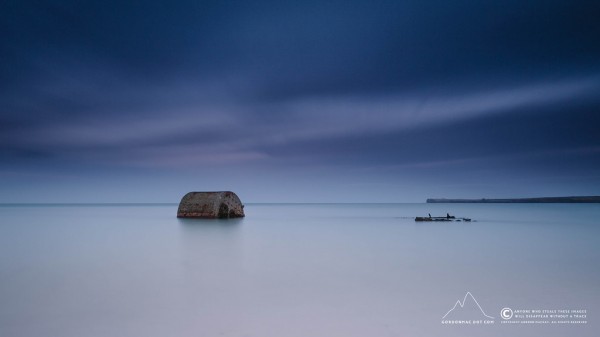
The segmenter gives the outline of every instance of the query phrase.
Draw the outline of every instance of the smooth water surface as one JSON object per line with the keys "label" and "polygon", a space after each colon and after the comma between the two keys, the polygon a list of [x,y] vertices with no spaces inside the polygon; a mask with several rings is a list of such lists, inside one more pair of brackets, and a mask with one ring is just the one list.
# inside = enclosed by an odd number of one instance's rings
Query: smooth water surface
{"label": "smooth water surface", "polygon": [[[261,337],[310,336],[531,336],[597,336],[600,332],[600,205],[588,204],[248,204],[244,220],[185,220],[175,218],[177,205],[0,205],[0,336],[74,336],[249,336]],[[547,309],[587,309],[587,325],[501,325],[500,310],[505,307]],[[441,318],[469,291],[488,315],[494,317],[494,325],[442,325]],[[415,223],[414,216],[447,214],[474,218],[475,222]]]}

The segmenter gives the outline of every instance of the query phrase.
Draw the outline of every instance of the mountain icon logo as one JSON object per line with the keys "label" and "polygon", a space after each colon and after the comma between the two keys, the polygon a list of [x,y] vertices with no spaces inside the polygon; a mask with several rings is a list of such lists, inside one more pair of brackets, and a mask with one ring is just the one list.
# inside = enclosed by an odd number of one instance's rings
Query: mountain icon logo
{"label": "mountain icon logo", "polygon": [[454,305],[442,318],[442,320],[449,316],[449,315],[454,316],[462,314],[467,314],[470,316],[474,314],[480,313],[487,318],[494,319],[494,317],[487,315],[483,309],[473,295],[469,292],[467,292],[464,297],[462,301],[459,298]]}

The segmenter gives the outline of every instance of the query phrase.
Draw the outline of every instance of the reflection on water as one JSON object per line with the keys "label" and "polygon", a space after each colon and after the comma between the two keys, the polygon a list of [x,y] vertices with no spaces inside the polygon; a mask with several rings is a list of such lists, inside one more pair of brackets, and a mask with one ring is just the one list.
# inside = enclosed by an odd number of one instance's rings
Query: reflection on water
{"label": "reflection on water", "polygon": [[[489,315],[497,318],[502,307],[582,308],[591,313],[600,311],[600,271],[596,267],[600,258],[600,205],[500,204],[248,204],[245,218],[224,220],[176,219],[176,205],[129,206],[36,206],[0,207],[0,336],[396,336],[400,335],[491,336],[567,335],[594,336],[599,332],[593,313],[586,326],[443,326],[439,320],[468,290]],[[413,216],[447,214],[476,219],[471,223],[414,223]]]}
{"label": "reflection on water", "polygon": [[177,218],[178,222],[185,228],[192,229],[197,229],[223,227],[236,227],[242,224],[245,218],[217,219],[212,219],[190,218]]}

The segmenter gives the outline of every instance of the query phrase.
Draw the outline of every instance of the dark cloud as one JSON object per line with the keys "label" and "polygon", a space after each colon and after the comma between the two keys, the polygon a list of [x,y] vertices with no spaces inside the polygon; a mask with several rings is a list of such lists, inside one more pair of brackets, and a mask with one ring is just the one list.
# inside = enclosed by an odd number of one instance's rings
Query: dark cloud
{"label": "dark cloud", "polygon": [[[368,166],[374,163],[390,165],[410,165],[416,163],[422,164],[458,160],[485,160],[489,158],[517,156],[524,166],[535,164],[534,158],[539,154],[559,157],[563,154],[572,152],[583,155],[587,153],[587,157],[577,164],[599,165],[600,136],[596,130],[600,122],[598,107],[600,101],[595,97],[573,101],[569,100],[551,104],[544,104],[532,107],[528,104],[487,114],[478,113],[472,117],[449,120],[439,123],[433,120],[406,128],[400,125],[396,128],[378,127],[379,132],[353,132],[324,139],[301,141],[291,145],[270,147],[268,151],[274,156],[301,155],[308,157],[318,157],[322,161],[338,162],[345,165]],[[557,161],[555,165],[565,165],[565,162]]]}
{"label": "dark cloud", "polygon": [[25,168],[32,171],[78,167],[84,170],[130,168],[148,170],[154,168],[184,169],[233,165],[254,170],[287,170],[293,166],[349,168],[382,167],[418,168],[446,166],[457,172],[478,165],[499,170],[519,164],[522,169],[542,170],[554,159],[560,162],[555,170],[597,169],[600,143],[597,133],[600,86],[600,7],[595,1],[518,1],[488,2],[466,1],[306,1],[300,2],[248,1],[7,1],[0,4],[0,168]]}
{"label": "dark cloud", "polygon": [[161,79],[177,76],[201,76],[211,73],[239,72],[263,83],[265,94],[277,96],[298,91],[319,94],[352,90],[374,90],[430,84],[434,81],[452,81],[458,77],[489,76],[518,75],[524,72],[545,75],[557,66],[586,71],[597,66],[599,28],[596,22],[600,9],[594,2],[533,1],[481,2],[411,1],[407,2],[381,1],[314,1],[291,3],[268,1],[241,2],[231,1],[183,1],[168,3],[160,1],[129,2],[111,1],[39,1],[35,2],[6,2],[2,12],[6,41],[2,47],[11,62],[2,68],[7,74],[30,69],[30,77],[64,61],[71,63],[74,58],[86,60],[92,68],[98,63],[114,67],[130,76]]}

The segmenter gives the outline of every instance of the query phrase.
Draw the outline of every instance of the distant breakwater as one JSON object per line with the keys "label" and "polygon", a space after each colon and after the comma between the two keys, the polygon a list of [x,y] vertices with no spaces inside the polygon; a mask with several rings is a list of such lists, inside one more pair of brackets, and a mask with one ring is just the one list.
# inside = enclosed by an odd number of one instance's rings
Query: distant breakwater
{"label": "distant breakwater", "polygon": [[427,203],[600,203],[600,196],[571,196],[567,197],[550,197],[528,198],[518,198],[496,199],[489,199],[485,198],[479,199],[457,199],[435,198],[427,199]]}

